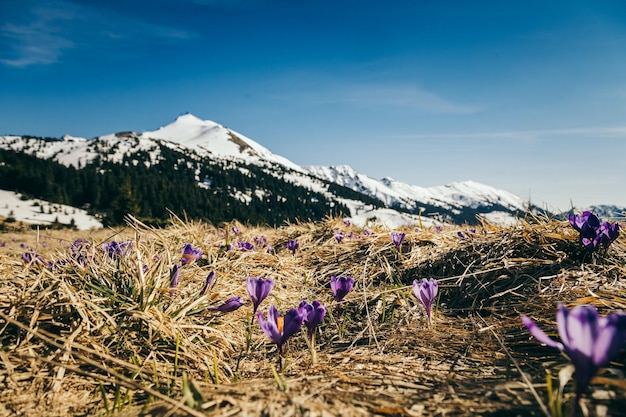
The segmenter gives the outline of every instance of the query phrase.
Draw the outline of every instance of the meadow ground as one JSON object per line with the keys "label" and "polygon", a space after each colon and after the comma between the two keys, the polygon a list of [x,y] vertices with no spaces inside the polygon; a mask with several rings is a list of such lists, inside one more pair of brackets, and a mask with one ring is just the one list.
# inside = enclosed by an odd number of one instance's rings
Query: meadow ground
{"label": "meadow ground", "polygon": [[[605,253],[585,254],[570,223],[547,219],[525,219],[510,228],[484,224],[471,233],[465,226],[448,226],[441,231],[408,229],[400,254],[392,243],[389,230],[373,227],[371,235],[338,219],[268,228],[234,224],[215,226],[173,218],[170,227],[155,230],[131,219],[128,228],[87,232],[33,231],[0,234],[0,415],[49,416],[83,415],[158,416],[541,416],[549,414],[547,375],[558,385],[558,373],[569,361],[556,350],[539,344],[521,324],[520,314],[532,316],[550,335],[556,335],[555,314],[557,305],[595,304],[602,314],[626,308],[626,238],[622,235]],[[314,365],[303,334],[296,334],[288,343],[283,376],[276,371],[277,350],[254,321],[248,332],[252,309],[244,284],[248,276],[274,279],[275,287],[259,309],[265,314],[272,303],[283,313],[303,301],[319,300],[328,306],[328,313],[317,332],[317,361]],[[604,416],[626,415],[626,390],[624,376],[624,352],[607,369],[600,372],[586,392],[577,415]],[[440,296],[433,328],[428,327],[422,306],[410,292],[413,279],[437,278]],[[336,320],[335,302],[328,283],[331,275],[353,276],[356,287],[346,296],[340,323]],[[170,272],[187,242],[204,249],[201,259],[181,267],[178,287],[171,289]],[[233,296],[241,296],[247,303],[234,312],[222,313],[210,309]],[[103,242],[132,242],[128,253],[110,258],[102,249]],[[214,286],[204,296],[199,293],[210,271],[216,271]],[[298,240],[300,247],[293,256],[285,246],[288,239]],[[255,242],[259,243],[253,250],[241,251],[237,242]],[[42,256],[26,264],[22,258],[25,252]],[[269,254],[261,245],[261,235],[273,249]],[[573,390],[571,381],[565,388],[567,402]],[[334,233],[342,231],[345,237],[338,243]],[[71,247],[77,238],[86,240]]]}

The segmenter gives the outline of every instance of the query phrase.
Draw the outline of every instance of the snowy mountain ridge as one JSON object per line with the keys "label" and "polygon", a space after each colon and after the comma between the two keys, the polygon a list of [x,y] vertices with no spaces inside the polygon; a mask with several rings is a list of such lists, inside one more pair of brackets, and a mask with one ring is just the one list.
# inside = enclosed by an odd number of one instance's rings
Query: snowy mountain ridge
{"label": "snowy mountain ridge", "polygon": [[[237,161],[262,167],[263,171],[282,180],[323,194],[329,199],[349,207],[350,215],[370,219],[376,217],[376,208],[371,205],[372,198],[383,203],[386,210],[393,209],[400,212],[399,216],[408,222],[415,222],[417,214],[442,221],[472,221],[476,214],[486,215],[491,212],[508,213],[510,218],[525,210],[525,201],[511,193],[471,181],[457,182],[448,185],[426,188],[408,184],[389,178],[377,180],[357,172],[347,165],[333,166],[312,166],[302,167],[283,157],[275,154],[255,141],[224,126],[209,120],[203,120],[191,114],[183,114],[171,123],[155,130],[141,133],[121,132],[88,139],[66,135],[60,140],[41,139],[24,136],[0,136],[0,148],[25,153],[43,159],[51,159],[63,165],[81,168],[99,158],[108,162],[131,164],[157,164],[161,159],[161,145],[180,152],[195,160],[201,157],[215,158],[225,161]],[[260,190],[233,190],[233,195],[244,203],[255,195],[261,195],[265,191]],[[354,191],[354,195],[349,198],[336,196],[328,184],[336,184]],[[206,187],[202,178],[197,178],[199,186]],[[358,195],[366,196],[371,199],[361,199]],[[143,158],[133,157],[143,153]]]}
{"label": "snowy mountain ridge", "polygon": [[429,206],[438,207],[458,214],[465,208],[478,209],[482,206],[500,206],[509,211],[523,211],[527,208],[525,202],[519,197],[506,191],[472,181],[456,182],[446,185],[425,188],[400,182],[388,177],[378,180],[357,172],[347,165],[338,166],[307,166],[306,169],[317,177],[334,182],[383,201],[387,206],[395,207],[414,212],[419,212],[421,208],[425,208]]}

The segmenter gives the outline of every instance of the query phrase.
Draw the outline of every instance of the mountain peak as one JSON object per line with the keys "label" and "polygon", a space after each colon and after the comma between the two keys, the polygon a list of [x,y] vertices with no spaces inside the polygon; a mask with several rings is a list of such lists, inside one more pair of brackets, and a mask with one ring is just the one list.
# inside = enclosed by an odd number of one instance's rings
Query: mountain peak
{"label": "mountain peak", "polygon": [[196,125],[200,124],[209,125],[218,125],[218,124],[209,120],[204,120],[190,113],[185,113],[178,116],[169,126],[173,124],[181,124]]}
{"label": "mountain peak", "polygon": [[279,164],[301,172],[302,168],[285,158],[274,154],[260,144],[249,138],[210,120],[204,120],[190,113],[186,113],[177,117],[175,121],[154,131],[148,131],[141,134],[142,138],[163,140],[178,144],[196,151],[218,157],[235,158],[241,159],[247,162],[256,164],[266,162]]}

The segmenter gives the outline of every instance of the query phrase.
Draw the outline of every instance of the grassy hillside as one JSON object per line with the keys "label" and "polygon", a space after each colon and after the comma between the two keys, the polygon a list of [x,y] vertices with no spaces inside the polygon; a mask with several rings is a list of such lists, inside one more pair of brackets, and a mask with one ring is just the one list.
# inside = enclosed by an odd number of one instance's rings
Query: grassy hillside
{"label": "grassy hillside", "polygon": [[[50,231],[0,235],[0,340],[0,415],[105,415],[390,416],[541,416],[549,406],[545,375],[557,381],[559,372],[569,361],[555,349],[539,344],[521,324],[520,315],[531,315],[550,335],[556,335],[555,314],[557,304],[596,304],[602,315],[626,307],[626,238],[622,235],[605,253],[585,254],[570,223],[535,218],[507,228],[484,224],[471,232],[462,226],[433,230],[403,230],[407,235],[399,251],[392,243],[389,229],[362,230],[336,219],[266,228],[232,223],[216,226],[174,218],[166,229],[154,229],[132,220],[126,228],[84,232]],[[272,278],[276,284],[258,309],[265,315],[272,304],[283,314],[303,301],[319,300],[329,309],[317,332],[317,361],[314,365],[304,334],[296,333],[287,343],[282,376],[278,369],[278,349],[259,327],[246,288],[246,277]],[[591,416],[619,415],[626,405],[623,352],[606,371],[601,371],[583,396],[582,405]],[[424,310],[410,291],[413,280],[432,277],[439,281],[439,296],[432,329],[428,327]],[[352,276],[356,283],[343,302],[340,316],[329,285],[330,276]],[[203,251],[200,258],[180,267],[179,283],[172,288],[172,267],[181,262],[183,246],[189,243]],[[235,311],[223,313],[213,309],[239,295],[246,303]],[[201,296],[202,288],[212,270],[216,273],[212,287]],[[285,247],[290,239],[301,244],[294,254]],[[565,403],[569,403],[573,390],[571,381],[566,387]],[[114,241],[119,243],[117,252],[107,245]],[[334,233],[344,232],[340,243]]]}

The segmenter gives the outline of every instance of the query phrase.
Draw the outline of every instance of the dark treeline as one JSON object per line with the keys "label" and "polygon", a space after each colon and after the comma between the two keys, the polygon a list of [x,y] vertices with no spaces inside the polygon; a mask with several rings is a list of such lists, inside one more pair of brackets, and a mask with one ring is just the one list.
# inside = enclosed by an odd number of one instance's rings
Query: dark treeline
{"label": "dark treeline", "polygon": [[[237,219],[255,224],[277,225],[289,220],[319,220],[328,215],[349,214],[347,207],[327,199],[324,195],[282,180],[280,175],[282,167],[276,167],[271,175],[258,166],[189,156],[161,145],[158,163],[151,163],[148,153],[135,153],[116,163],[106,161],[105,153],[80,169],[62,165],[50,160],[37,158],[20,152],[0,150],[0,188],[20,192],[26,196],[88,209],[93,214],[99,215],[106,225],[122,224],[125,215],[129,213],[151,224],[163,224],[169,217],[168,209],[179,215],[185,215],[191,219],[202,219],[215,223]],[[346,188],[334,186],[332,192],[348,199],[354,192]],[[371,200],[380,207],[382,202]]]}

